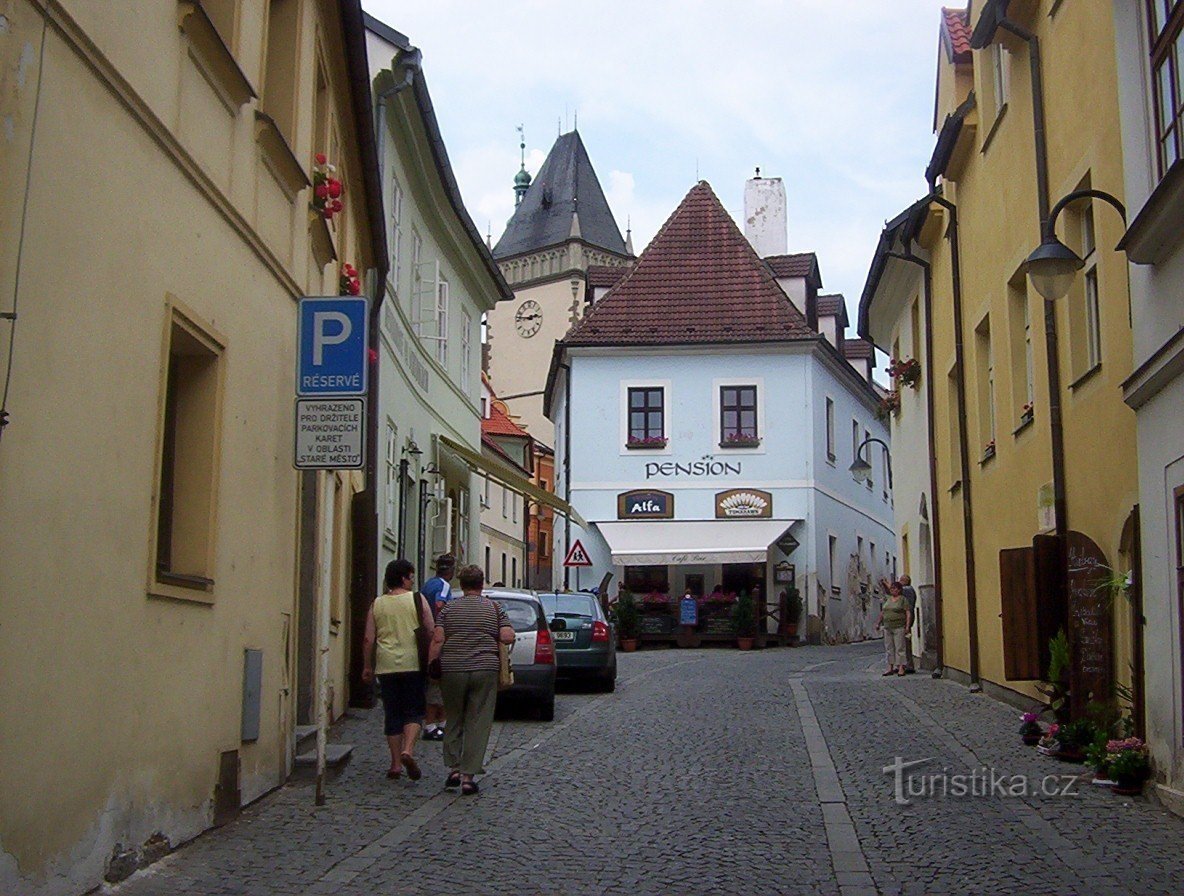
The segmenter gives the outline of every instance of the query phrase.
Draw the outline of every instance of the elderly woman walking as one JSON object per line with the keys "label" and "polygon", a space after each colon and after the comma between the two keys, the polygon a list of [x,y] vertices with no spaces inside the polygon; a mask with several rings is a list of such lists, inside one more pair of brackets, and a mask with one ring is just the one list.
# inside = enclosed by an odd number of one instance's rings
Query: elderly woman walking
{"label": "elderly woman walking", "polygon": [[876,626],[883,629],[887,669],[882,675],[887,676],[895,674],[901,676],[905,675],[905,665],[907,661],[907,634],[912,624],[912,611],[899,583],[893,582],[888,585],[889,594],[884,599]]}
{"label": "elderly woman walking", "polygon": [[413,589],[415,574],[414,566],[404,558],[388,563],[384,580],[385,593],[375,600],[368,612],[365,628],[363,680],[368,682],[377,677],[381,692],[385,716],[384,729],[391,756],[387,778],[397,779],[404,767],[412,782],[421,778],[421,771],[413,755],[425,711],[425,650],[434,631],[433,616],[425,601]]}
{"label": "elderly woman walking", "polygon": [[458,576],[463,595],[450,601],[440,612],[432,643],[432,659],[439,657],[442,672],[441,685],[448,722],[443,743],[443,757],[450,770],[445,787],[460,787],[463,795],[477,794],[479,788],[474,776],[484,772],[483,765],[495,711],[500,663],[498,643],[512,644],[515,639],[514,631],[502,607],[482,595],[484,574],[480,567],[470,565],[461,569]]}

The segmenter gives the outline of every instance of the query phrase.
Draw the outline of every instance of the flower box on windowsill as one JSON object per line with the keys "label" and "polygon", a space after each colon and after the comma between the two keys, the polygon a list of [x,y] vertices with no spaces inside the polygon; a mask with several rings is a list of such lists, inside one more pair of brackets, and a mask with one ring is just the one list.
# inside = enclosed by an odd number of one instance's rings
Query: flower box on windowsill
{"label": "flower box on windowsill", "polygon": [[983,454],[980,463],[984,463],[996,456],[996,447],[994,442],[990,442],[984,447]]}
{"label": "flower box on windowsill", "polygon": [[637,449],[643,450],[648,449],[660,449],[665,448],[668,444],[668,439],[664,438],[648,438],[646,439],[629,439],[626,443],[626,449]]}
{"label": "flower box on windowsill", "polygon": [[761,439],[757,437],[729,438],[726,437],[719,443],[719,447],[724,449],[735,448],[754,448],[759,447],[761,443]]}

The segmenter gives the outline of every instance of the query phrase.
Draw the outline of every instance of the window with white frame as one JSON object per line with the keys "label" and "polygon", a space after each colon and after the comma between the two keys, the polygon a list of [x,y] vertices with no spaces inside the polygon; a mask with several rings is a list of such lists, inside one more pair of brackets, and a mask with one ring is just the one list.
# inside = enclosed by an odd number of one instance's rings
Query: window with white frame
{"label": "window with white frame", "polygon": [[411,284],[408,310],[413,320],[417,337],[421,332],[420,309],[424,287],[423,269],[423,239],[413,226],[412,233],[411,274]]}
{"label": "window with white frame", "polygon": [[391,256],[390,270],[397,295],[401,285],[402,257],[400,251],[402,231],[403,197],[403,191],[396,177],[392,172],[391,179],[391,244],[390,248]]}
{"label": "window with white frame", "polygon": [[1091,370],[1101,363],[1101,358],[1097,260],[1096,241],[1093,212],[1093,204],[1089,203],[1082,213],[1082,257],[1085,263],[1084,287],[1085,305],[1084,309],[1086,344],[1086,356],[1087,370]]}
{"label": "window with white frame", "polygon": [[835,424],[834,403],[832,399],[828,397],[825,404],[826,414],[826,441],[827,456],[830,461],[836,460],[835,445]]}
{"label": "window with white frame", "polygon": [[468,310],[463,310],[462,315],[460,372],[460,385],[463,393],[468,397],[471,387],[471,359],[473,320]]}
{"label": "window with white frame", "polygon": [[[870,436],[870,432],[865,429],[863,435],[863,442],[868,445],[866,449],[870,454],[871,446],[869,442]],[[874,488],[873,476],[870,469],[865,484],[870,491]]]}
{"label": "window with white frame", "polygon": [[390,534],[394,534],[397,528],[399,457],[399,452],[397,442],[397,425],[388,417],[386,422],[385,483],[385,501],[384,524],[385,531]]}
{"label": "window with white frame", "polygon": [[860,435],[860,427],[858,421],[853,419],[851,429],[852,463],[859,459]]}
{"label": "window with white frame", "polygon": [[840,592],[840,586],[837,579],[836,565],[837,553],[837,536],[833,535],[828,535],[828,547],[829,577],[832,593],[837,594]]}
{"label": "window with white frame", "polygon": [[509,490],[504,485],[500,486],[501,494],[501,514],[503,518],[508,518],[508,502]]}
{"label": "window with white frame", "polygon": [[520,497],[514,492],[511,496],[511,502],[512,522],[517,523],[519,518],[519,507]]}
{"label": "window with white frame", "polygon": [[1173,163],[1184,156],[1184,0],[1146,0],[1151,44],[1150,60],[1155,110],[1155,131],[1159,178],[1163,178]]}
{"label": "window with white frame", "polygon": [[984,95],[983,107],[988,123],[993,123],[998,117],[1007,103],[1010,83],[1010,53],[1001,43],[995,42],[985,50],[990,65],[984,73],[982,88]]}
{"label": "window with white frame", "polygon": [[448,327],[449,305],[449,283],[441,274],[436,285],[435,322],[436,352],[436,359],[442,367],[447,368],[448,360]]}

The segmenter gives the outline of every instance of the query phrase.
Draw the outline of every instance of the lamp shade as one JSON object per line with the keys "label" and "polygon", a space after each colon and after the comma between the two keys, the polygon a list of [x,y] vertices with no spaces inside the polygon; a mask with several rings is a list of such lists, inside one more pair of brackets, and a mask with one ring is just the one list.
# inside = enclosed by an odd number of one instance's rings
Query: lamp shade
{"label": "lamp shade", "polygon": [[1077,272],[1084,266],[1084,261],[1074,252],[1054,236],[1049,236],[1028,257],[1025,263],[1028,274],[1036,290],[1046,299],[1052,301],[1062,298],[1067,294],[1072,285]]}
{"label": "lamp shade", "polygon": [[872,470],[871,465],[861,457],[857,457],[849,468],[849,472],[853,475],[857,482],[865,482],[869,477]]}

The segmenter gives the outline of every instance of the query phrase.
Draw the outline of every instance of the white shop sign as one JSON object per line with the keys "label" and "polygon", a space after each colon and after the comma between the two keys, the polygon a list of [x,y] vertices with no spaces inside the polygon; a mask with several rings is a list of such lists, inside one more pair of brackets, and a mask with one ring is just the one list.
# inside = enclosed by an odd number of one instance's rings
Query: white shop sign
{"label": "white shop sign", "polygon": [[299,469],[362,469],[364,464],[365,430],[365,400],[361,398],[338,398],[334,399],[296,399],[295,467]]}

